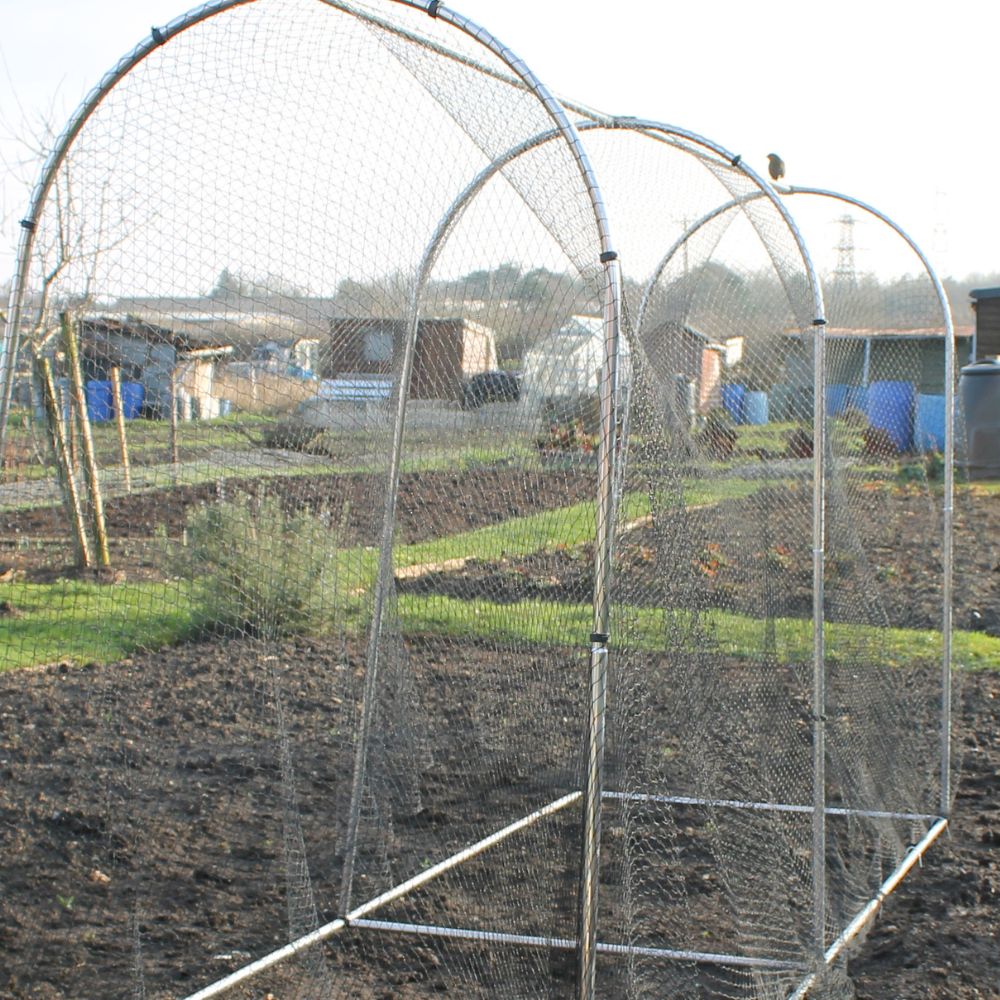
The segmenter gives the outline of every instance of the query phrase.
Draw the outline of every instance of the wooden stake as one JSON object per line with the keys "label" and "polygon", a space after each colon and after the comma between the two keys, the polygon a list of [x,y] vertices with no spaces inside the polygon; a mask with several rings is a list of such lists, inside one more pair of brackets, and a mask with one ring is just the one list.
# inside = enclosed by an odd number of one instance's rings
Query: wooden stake
{"label": "wooden stake", "polygon": [[62,331],[71,382],[76,403],[77,422],[84,453],[84,471],[90,495],[94,524],[98,563],[99,567],[110,567],[110,560],[103,504],[93,439],[89,419],[74,323],[68,312],[62,312],[61,317]]}
{"label": "wooden stake", "polygon": [[47,431],[57,470],[57,476],[62,494],[64,507],[73,527],[74,547],[77,567],[90,568],[93,563],[89,541],[86,530],[82,503],[79,493],[61,412],[61,401],[57,392],[49,358],[35,356],[35,362],[45,415]]}
{"label": "wooden stake", "polygon": [[128,451],[125,418],[122,401],[122,389],[120,368],[112,367],[111,374],[113,393],[113,403],[115,411],[125,488],[127,493],[131,493],[131,486],[130,465]]}

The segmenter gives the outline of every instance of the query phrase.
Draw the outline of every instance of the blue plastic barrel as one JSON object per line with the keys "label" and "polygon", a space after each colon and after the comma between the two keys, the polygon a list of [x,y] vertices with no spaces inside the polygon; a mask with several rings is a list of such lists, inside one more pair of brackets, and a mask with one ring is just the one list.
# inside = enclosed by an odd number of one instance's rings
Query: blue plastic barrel
{"label": "blue plastic barrel", "polygon": [[86,383],[85,390],[85,396],[89,417],[92,422],[103,422],[111,419],[113,412],[113,395],[111,382],[102,380],[91,380]]}
{"label": "blue plastic barrel", "polygon": [[725,384],[721,388],[722,405],[735,424],[743,424],[743,409],[746,392],[745,385],[735,383],[733,384]]}
{"label": "blue plastic barrel", "polygon": [[896,447],[901,452],[910,450],[913,443],[913,415],[915,392],[914,383],[899,381],[877,381],[869,386],[867,402],[867,416],[871,426],[885,430]]}
{"label": "blue plastic barrel", "polygon": [[761,391],[750,391],[745,394],[743,408],[744,423],[751,425],[764,425],[768,423],[769,411],[768,393]]}
{"label": "blue plastic barrel", "polygon": [[850,387],[845,384],[831,384],[826,386],[826,400],[827,416],[834,417],[840,415],[847,409]]}
{"label": "blue plastic barrel", "polygon": [[864,386],[849,386],[846,401],[846,408],[856,410],[866,414],[867,406],[868,389]]}
{"label": "blue plastic barrel", "polygon": [[944,443],[946,422],[945,417],[945,397],[941,395],[918,394],[916,398],[914,421],[914,437],[917,450],[924,453],[944,450]]}
{"label": "blue plastic barrel", "polygon": [[139,416],[144,402],[145,390],[143,383],[124,381],[121,385],[121,396],[122,412],[125,419],[133,419]]}
{"label": "blue plastic barrel", "polygon": [[795,404],[796,388],[788,384],[780,383],[774,385],[771,390],[769,405],[770,417],[777,422],[787,421],[793,419],[796,409]]}

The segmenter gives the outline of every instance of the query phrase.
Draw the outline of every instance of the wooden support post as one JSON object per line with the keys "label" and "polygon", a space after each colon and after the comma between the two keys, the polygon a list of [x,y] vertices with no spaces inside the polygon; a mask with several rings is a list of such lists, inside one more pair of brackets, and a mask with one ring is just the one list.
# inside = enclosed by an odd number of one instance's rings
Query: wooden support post
{"label": "wooden support post", "polygon": [[61,314],[62,332],[73,393],[76,401],[77,422],[84,454],[84,471],[91,502],[99,567],[110,567],[110,560],[103,504],[94,444],[89,419],[75,328],[75,324],[69,313],[65,312]]}
{"label": "wooden support post", "polygon": [[49,441],[55,461],[64,507],[73,529],[74,549],[77,567],[88,569],[93,563],[90,545],[86,530],[84,513],[66,436],[66,426],[62,420],[61,404],[48,358],[35,356],[34,361],[42,398]]}
{"label": "wooden support post", "polygon": [[128,450],[125,417],[123,410],[121,374],[117,366],[111,369],[111,377],[113,392],[113,403],[115,411],[119,442],[121,461],[126,492],[131,493],[131,485],[130,466]]}

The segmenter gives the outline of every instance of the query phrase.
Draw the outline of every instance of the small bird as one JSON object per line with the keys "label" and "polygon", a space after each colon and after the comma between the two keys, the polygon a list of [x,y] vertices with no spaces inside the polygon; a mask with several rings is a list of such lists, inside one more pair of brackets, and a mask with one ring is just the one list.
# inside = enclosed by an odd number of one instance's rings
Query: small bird
{"label": "small bird", "polygon": [[784,177],[785,173],[785,166],[784,162],[778,154],[771,152],[768,156],[768,168],[769,174],[772,180],[776,181]]}

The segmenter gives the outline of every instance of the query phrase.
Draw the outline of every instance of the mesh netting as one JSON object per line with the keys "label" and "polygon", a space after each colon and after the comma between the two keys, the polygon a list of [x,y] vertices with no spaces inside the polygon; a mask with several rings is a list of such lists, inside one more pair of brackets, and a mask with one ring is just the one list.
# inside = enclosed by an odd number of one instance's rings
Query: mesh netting
{"label": "mesh netting", "polygon": [[[782,202],[733,156],[694,136],[646,123],[588,117],[576,132],[516,59],[454,14],[393,3],[262,0],[211,5],[172,24],[121,64],[75,119],[37,192],[14,302],[19,340],[0,504],[14,548],[3,608],[4,768],[5,934],[13,961],[2,985],[12,996],[249,997],[417,997],[462,991],[476,997],[850,996],[841,961],[823,955],[944,812],[942,716],[944,513],[931,459],[944,446],[920,420],[943,389],[943,319],[929,279],[915,279],[905,302],[821,259],[829,304],[824,353],[817,279],[795,224],[804,192]],[[917,517],[927,534],[920,552],[892,546],[893,531]],[[802,209],[809,247],[830,244],[829,222]],[[828,419],[815,424],[818,384]],[[873,223],[871,241],[899,237]]]}

